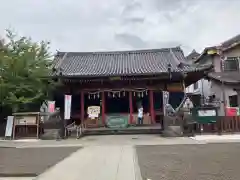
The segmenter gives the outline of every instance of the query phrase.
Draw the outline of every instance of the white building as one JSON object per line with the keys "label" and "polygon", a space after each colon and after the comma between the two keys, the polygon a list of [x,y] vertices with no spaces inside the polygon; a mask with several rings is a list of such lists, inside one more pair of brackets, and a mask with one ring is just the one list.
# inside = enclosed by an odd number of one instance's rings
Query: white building
{"label": "white building", "polygon": [[214,67],[214,71],[207,75],[211,82],[209,85],[204,85],[209,95],[214,95],[215,99],[220,100],[218,101],[224,103],[224,106],[221,106],[220,115],[224,115],[223,107],[240,107],[240,35],[238,35],[222,43],[218,46],[210,47],[206,48],[202,53],[195,61],[195,63],[202,64],[207,64],[211,63]]}
{"label": "white building", "polygon": [[[203,95],[201,96],[205,97],[209,96],[209,87],[211,83],[208,80],[202,79],[200,80],[195,83],[191,85],[186,88],[186,93],[197,95]],[[200,54],[195,51],[194,49],[186,58],[187,63],[192,64],[195,62],[200,55]]]}

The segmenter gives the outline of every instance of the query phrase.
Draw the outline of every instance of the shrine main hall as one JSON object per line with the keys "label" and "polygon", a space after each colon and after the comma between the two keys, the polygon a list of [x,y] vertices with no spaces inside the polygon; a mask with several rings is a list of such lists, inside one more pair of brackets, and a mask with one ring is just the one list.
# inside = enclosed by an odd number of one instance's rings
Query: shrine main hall
{"label": "shrine main hall", "polygon": [[[125,51],[99,52],[57,52],[54,61],[54,66],[52,76],[62,82],[62,87],[57,90],[54,94],[54,99],[56,102],[56,107],[60,107],[61,110],[64,110],[64,94],[72,95],[71,120],[77,123],[85,123],[89,127],[110,127],[115,125],[122,126],[136,125],[138,110],[138,105],[141,104],[143,108],[143,125],[150,125],[161,124],[164,114],[163,110],[164,104],[164,92],[169,92],[169,98],[168,102],[174,108],[178,107],[182,100],[184,95],[184,88],[204,77],[211,67],[206,65],[198,66],[191,65],[186,63],[183,51],[180,47],[153,49]],[[94,119],[89,118],[87,110],[91,106],[100,106],[100,111],[99,116]]]}

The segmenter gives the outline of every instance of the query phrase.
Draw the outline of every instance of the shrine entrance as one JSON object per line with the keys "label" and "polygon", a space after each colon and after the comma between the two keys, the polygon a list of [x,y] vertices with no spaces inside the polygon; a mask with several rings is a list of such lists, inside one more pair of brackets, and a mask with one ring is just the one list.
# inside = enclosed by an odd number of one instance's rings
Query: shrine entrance
{"label": "shrine entrance", "polygon": [[106,114],[105,123],[107,127],[112,128],[123,128],[128,126],[129,124],[130,102],[129,104],[129,93],[124,91],[113,91],[109,92],[106,92],[107,95],[105,99],[105,105],[106,109],[105,114]]}

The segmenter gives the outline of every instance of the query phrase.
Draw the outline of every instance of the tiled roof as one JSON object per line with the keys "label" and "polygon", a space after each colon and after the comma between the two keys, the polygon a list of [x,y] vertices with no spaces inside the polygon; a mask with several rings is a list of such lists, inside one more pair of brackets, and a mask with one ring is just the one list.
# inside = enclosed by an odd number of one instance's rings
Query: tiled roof
{"label": "tiled roof", "polygon": [[234,72],[213,72],[208,74],[209,77],[218,81],[231,84],[240,84],[240,72],[236,72],[232,71]]}
{"label": "tiled roof", "polygon": [[191,61],[195,60],[198,56],[199,56],[201,55],[197,52],[195,51],[197,50],[193,50],[187,57],[186,55],[186,60]]}
{"label": "tiled roof", "polygon": [[225,41],[222,43],[221,44],[222,48],[227,48],[231,46],[236,43],[239,43],[240,41],[240,34],[237,35],[231,38],[226,41]]}
{"label": "tiled roof", "polygon": [[206,53],[207,55],[208,50],[213,50],[222,49],[220,50],[225,51],[234,47],[235,47],[240,44],[240,34],[237,35],[223,42],[218,46],[216,46],[206,47],[203,51],[198,57],[195,61],[195,63],[199,62]]}
{"label": "tiled roof", "polygon": [[55,58],[54,64],[54,69],[57,70],[61,69],[62,76],[75,77],[86,77],[109,76],[123,76],[144,75],[159,74],[168,72],[168,64],[172,65],[171,66],[172,72],[190,72],[202,70],[204,69],[200,67],[197,68],[185,63],[185,58],[182,49],[178,47],[176,48],[155,49],[147,50],[124,51],[106,52],[58,52]]}

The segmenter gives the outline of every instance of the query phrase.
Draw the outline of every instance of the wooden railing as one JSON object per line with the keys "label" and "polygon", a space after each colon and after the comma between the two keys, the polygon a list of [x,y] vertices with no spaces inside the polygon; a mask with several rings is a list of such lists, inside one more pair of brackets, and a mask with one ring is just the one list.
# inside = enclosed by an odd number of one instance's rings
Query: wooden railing
{"label": "wooden railing", "polygon": [[236,133],[240,132],[240,116],[220,116],[216,123],[202,124],[197,123],[196,132],[203,133],[216,133],[220,134],[225,133]]}

